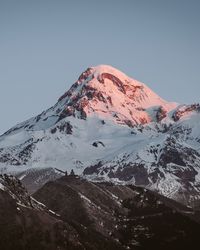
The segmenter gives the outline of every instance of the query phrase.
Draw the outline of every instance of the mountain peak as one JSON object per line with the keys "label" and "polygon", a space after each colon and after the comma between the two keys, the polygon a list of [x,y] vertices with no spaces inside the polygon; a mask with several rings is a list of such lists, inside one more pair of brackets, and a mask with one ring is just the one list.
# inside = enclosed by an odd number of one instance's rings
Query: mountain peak
{"label": "mountain peak", "polygon": [[[82,73],[78,79],[78,81],[79,83],[88,78],[94,78],[98,80],[100,82],[105,78],[110,75],[110,78],[113,77],[119,80],[121,80],[122,84],[124,81],[124,83],[128,82],[133,79],[130,78],[125,74],[119,70],[109,65],[96,65],[98,66],[93,66],[88,68]],[[139,83],[138,81],[137,83]]]}
{"label": "mountain peak", "polygon": [[131,125],[142,124],[152,121],[152,117],[149,113],[149,109],[160,110],[162,109],[162,112],[168,112],[176,106],[174,103],[167,102],[162,99],[144,84],[125,75],[125,74],[109,65],[99,65],[94,67],[89,68],[81,74],[79,78],[65,94],[59,98],[59,102],[65,105],[65,109],[61,116],[62,117],[72,115],[76,116],[77,114],[81,112],[81,117],[83,118],[91,115],[95,115],[113,120],[118,123]]}
{"label": "mountain peak", "polygon": [[129,77],[119,70],[115,68],[110,65],[105,65],[101,64],[103,65],[98,65],[90,68],[92,71],[94,75],[94,76],[98,77],[102,74],[106,73],[114,75],[114,76],[124,80],[127,79],[128,81]]}
{"label": "mountain peak", "polygon": [[[26,131],[33,130],[45,130],[51,127],[68,117],[74,117],[84,119],[94,116],[102,120],[106,119],[118,124],[131,126],[146,124],[153,121],[157,122],[166,117],[168,112],[175,108],[177,104],[165,101],[144,84],[129,77],[120,71],[108,65],[99,65],[94,67],[90,67],[85,70],[67,92],[62,95],[54,106],[38,115],[22,123],[17,125],[6,132],[5,135],[16,132],[25,128]],[[66,129],[70,131],[70,126]]]}

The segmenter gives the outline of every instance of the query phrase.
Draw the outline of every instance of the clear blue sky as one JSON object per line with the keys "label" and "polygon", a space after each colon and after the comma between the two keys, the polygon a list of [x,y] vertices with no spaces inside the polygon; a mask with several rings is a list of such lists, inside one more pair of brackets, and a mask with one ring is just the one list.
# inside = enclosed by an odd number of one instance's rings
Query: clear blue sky
{"label": "clear blue sky", "polygon": [[161,96],[166,99],[184,103],[199,102],[200,93],[200,1],[195,0],[72,0],[0,0],[0,134],[15,124],[41,112],[55,103],[60,95],[67,90],[83,70],[90,66],[101,64],[109,64],[121,70],[130,76],[145,83]]}

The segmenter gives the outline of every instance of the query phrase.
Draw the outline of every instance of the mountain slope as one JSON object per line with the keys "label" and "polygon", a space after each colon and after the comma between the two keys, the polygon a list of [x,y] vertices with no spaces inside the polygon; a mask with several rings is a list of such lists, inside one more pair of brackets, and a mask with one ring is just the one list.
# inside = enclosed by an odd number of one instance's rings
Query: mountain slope
{"label": "mountain slope", "polygon": [[[187,249],[195,244],[199,244],[200,225],[195,222],[194,212],[190,209],[171,200],[165,198],[145,189],[133,186],[117,185],[108,182],[100,183],[92,183],[77,176],[69,175],[47,183],[32,196],[29,196],[26,190],[18,179],[12,176],[4,175],[0,175],[0,233],[1,237],[0,246],[1,250],[34,249],[80,249],[93,250],[110,249],[108,250],[139,249],[144,250],[150,247],[154,249]],[[187,217],[190,216],[193,220]]]}
{"label": "mountain slope", "polygon": [[124,249],[187,249],[195,244],[199,244],[200,225],[185,216],[193,216],[192,210],[163,197],[155,195],[154,193],[142,188],[138,188],[134,186],[116,185],[108,182],[98,183],[92,183],[80,178],[77,176],[66,176],[46,184],[34,194],[34,197],[61,215],[61,219],[76,226],[78,233],[81,225],[85,228],[85,234],[81,234],[81,239],[87,237],[87,233],[91,234],[95,231],[111,240],[115,240]]}
{"label": "mountain slope", "polygon": [[50,250],[59,249],[84,249],[84,248],[80,241],[78,234],[74,228],[68,224],[61,221],[59,215],[50,210],[44,205],[28,195],[26,190],[16,178],[6,175],[0,175],[0,234],[1,238],[0,245],[1,250],[46,249]]}
{"label": "mountain slope", "polygon": [[[121,72],[107,65],[88,68],[64,95],[60,97],[58,101],[54,106],[38,115],[12,128],[0,137],[0,167],[2,172],[13,172],[26,184],[28,179],[30,189],[35,190],[47,181],[59,177],[56,168],[64,172],[74,169],[76,173],[82,175],[93,181],[111,180],[116,183],[121,182],[144,186],[157,191],[164,195],[178,200],[188,205],[198,206],[200,187],[200,171],[199,167],[200,155],[200,108],[199,104],[185,105],[179,105],[165,101],[152,91],[144,84],[132,79]],[[39,180],[33,176],[36,170],[43,174]]]}

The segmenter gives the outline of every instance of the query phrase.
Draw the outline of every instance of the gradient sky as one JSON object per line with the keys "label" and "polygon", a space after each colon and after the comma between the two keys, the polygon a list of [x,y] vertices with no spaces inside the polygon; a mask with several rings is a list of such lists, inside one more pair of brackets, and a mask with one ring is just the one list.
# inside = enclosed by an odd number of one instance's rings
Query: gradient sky
{"label": "gradient sky", "polygon": [[109,64],[121,70],[130,76],[145,83],[163,98],[182,103],[199,102],[200,82],[200,0],[194,0],[70,0],[0,0],[0,133],[4,132],[12,126],[39,113],[54,104],[57,100],[76,80],[82,71],[88,67],[103,64]]}

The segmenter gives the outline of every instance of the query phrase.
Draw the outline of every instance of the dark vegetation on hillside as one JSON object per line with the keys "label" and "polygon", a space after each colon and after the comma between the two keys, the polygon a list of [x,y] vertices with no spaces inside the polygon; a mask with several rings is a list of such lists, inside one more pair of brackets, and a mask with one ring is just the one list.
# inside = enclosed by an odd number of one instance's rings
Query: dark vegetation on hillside
{"label": "dark vegetation on hillside", "polygon": [[35,199],[42,203],[42,205],[28,195],[26,190],[16,178],[9,176],[1,176],[0,181],[5,186],[0,191],[0,250],[33,250],[37,249],[54,250],[74,249],[103,250],[118,250],[127,249],[150,250],[188,249],[196,244],[200,244],[200,225],[195,220],[195,215],[192,209],[140,187],[130,186],[114,185],[111,183],[92,183],[80,178],[75,175],[66,175],[59,179],[47,183],[33,195]]}

